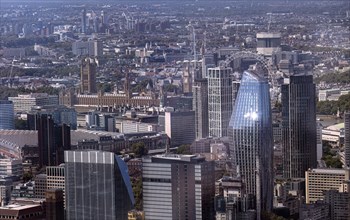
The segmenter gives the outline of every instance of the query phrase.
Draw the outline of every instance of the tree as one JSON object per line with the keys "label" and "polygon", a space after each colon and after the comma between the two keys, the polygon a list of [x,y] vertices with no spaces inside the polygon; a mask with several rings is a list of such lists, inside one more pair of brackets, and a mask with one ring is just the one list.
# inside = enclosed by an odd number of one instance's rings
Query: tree
{"label": "tree", "polygon": [[25,120],[19,119],[15,119],[15,129],[18,130],[27,130],[28,128],[27,121]]}
{"label": "tree", "polygon": [[131,147],[132,148],[132,152],[136,155],[134,156],[139,158],[145,155],[147,155],[148,151],[146,148],[144,143],[142,142],[136,142],[138,143],[133,143]]}
{"label": "tree", "polygon": [[135,198],[135,209],[138,210],[142,210],[143,204],[143,195],[142,191],[143,189],[142,178],[136,178],[132,180],[132,187]]}
{"label": "tree", "polygon": [[190,145],[182,145],[178,147],[176,153],[179,154],[184,154],[182,155],[188,154],[192,154],[190,151]]}

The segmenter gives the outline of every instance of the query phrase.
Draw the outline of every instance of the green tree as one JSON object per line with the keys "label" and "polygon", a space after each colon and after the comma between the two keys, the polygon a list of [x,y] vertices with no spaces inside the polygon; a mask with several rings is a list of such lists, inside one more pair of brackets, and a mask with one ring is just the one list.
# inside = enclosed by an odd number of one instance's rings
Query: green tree
{"label": "green tree", "polygon": [[18,130],[27,130],[28,128],[27,121],[25,120],[19,119],[15,119],[15,129]]}
{"label": "green tree", "polygon": [[132,187],[135,198],[135,209],[138,210],[142,210],[143,206],[143,195],[142,191],[143,189],[142,178],[140,177],[132,180]]}
{"label": "green tree", "polygon": [[183,155],[188,154],[192,154],[190,151],[190,145],[182,145],[178,147],[176,153],[179,154],[185,154]]}
{"label": "green tree", "polygon": [[147,155],[148,151],[146,148],[145,144],[142,142],[136,142],[138,143],[133,143],[131,147],[132,148],[132,152],[136,155],[134,156],[139,158],[145,155]]}

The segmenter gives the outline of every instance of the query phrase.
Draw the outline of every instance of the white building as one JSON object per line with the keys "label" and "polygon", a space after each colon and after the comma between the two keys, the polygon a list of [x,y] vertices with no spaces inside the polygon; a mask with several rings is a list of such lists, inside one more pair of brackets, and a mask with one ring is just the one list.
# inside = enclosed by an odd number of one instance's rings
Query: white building
{"label": "white building", "polygon": [[54,105],[58,105],[58,96],[56,95],[49,95],[46,93],[31,93],[33,94],[22,95],[18,95],[18,97],[9,97],[8,99],[13,102],[14,106],[14,109],[15,113],[22,112],[27,112],[31,111],[32,107],[37,106]]}
{"label": "white building", "polygon": [[22,160],[16,159],[0,159],[0,176],[16,176],[21,177],[23,173]]}
{"label": "white building", "polygon": [[[338,190],[343,187],[345,182],[349,181],[350,173],[350,169],[310,169],[305,172],[305,177],[306,199],[306,203],[313,203],[319,200],[323,200],[323,192],[329,190]],[[347,189],[344,190],[347,191]]]}
{"label": "white building", "polygon": [[225,67],[217,67],[213,68],[208,68],[208,104],[209,126],[209,136],[214,137],[222,137],[227,136],[228,127],[233,108],[232,99],[232,82],[231,77],[232,69]]}

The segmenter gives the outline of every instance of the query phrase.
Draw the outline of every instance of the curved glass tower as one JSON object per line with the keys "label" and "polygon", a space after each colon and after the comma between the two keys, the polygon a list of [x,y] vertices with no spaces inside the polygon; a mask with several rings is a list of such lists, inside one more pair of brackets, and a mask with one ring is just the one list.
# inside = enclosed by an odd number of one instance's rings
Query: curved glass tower
{"label": "curved glass tower", "polygon": [[237,169],[237,175],[241,177],[243,184],[243,195],[256,197],[256,209],[259,216],[260,209],[268,211],[272,210],[273,192],[273,146],[272,125],[269,86],[267,80],[254,72],[246,72],[243,73],[240,87],[230,121],[229,126],[230,148],[230,155],[232,159],[232,166]]}

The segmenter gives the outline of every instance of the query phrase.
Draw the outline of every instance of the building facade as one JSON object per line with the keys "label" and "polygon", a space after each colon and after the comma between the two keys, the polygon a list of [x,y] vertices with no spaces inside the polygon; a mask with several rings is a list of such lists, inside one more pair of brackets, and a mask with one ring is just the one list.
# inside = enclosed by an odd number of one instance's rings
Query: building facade
{"label": "building facade", "polygon": [[49,220],[63,220],[64,218],[64,201],[63,190],[61,189],[49,189],[51,190],[47,190],[45,195],[46,209],[46,219]]}
{"label": "building facade", "polygon": [[111,219],[122,220],[127,219],[128,213],[132,208],[134,200],[130,179],[128,175],[127,167],[124,161],[113,153],[100,151],[65,151],[65,180],[66,202],[66,214],[67,220],[89,219],[94,220],[107,220]]}
{"label": "building facade", "polygon": [[193,111],[188,111],[186,112],[165,112],[165,132],[169,137],[171,146],[179,146],[183,144],[191,144],[195,139],[195,112]]}
{"label": "building facade", "polygon": [[204,79],[195,79],[194,84],[192,89],[193,95],[193,109],[195,113],[195,129],[196,139],[198,139],[205,138],[209,136],[209,130],[208,109],[208,81],[205,77]]}
{"label": "building facade", "polygon": [[316,107],[315,86],[312,75],[296,75],[290,76],[290,80],[289,84],[282,85],[281,92],[282,90],[282,144],[284,165],[283,168],[285,178],[305,178],[305,172],[310,168],[315,168],[317,165],[317,141],[316,118]]}
{"label": "building facade", "polygon": [[243,191],[245,195],[253,195],[256,199],[256,206],[257,214],[260,215],[260,209],[267,211],[272,210],[273,182],[273,138],[269,86],[268,81],[257,73],[253,72],[244,72],[234,108],[230,122],[229,139],[230,137],[230,152],[232,163],[232,170],[238,170],[238,176],[242,176],[242,180],[245,184]]}
{"label": "building facade", "polygon": [[49,95],[45,93],[31,93],[33,94],[23,95],[19,95],[16,97],[9,97],[8,99],[13,102],[14,107],[14,111],[15,113],[22,112],[30,112],[32,108],[32,107],[37,106],[54,105],[58,105],[58,96],[56,95]]}
{"label": "building facade", "polygon": [[0,101],[0,129],[4,129],[8,130],[13,129],[15,128],[14,123],[14,106],[12,102],[13,101],[1,100]]}
{"label": "building facade", "polygon": [[324,202],[330,205],[330,220],[346,220],[350,218],[350,213],[349,206],[350,200],[349,193],[347,192],[339,192],[336,190],[329,190],[324,192]]}
{"label": "building facade", "polygon": [[6,159],[0,159],[0,176],[13,176],[22,177],[23,173],[23,171],[22,160],[18,159],[4,158]]}
{"label": "building facade", "polygon": [[216,67],[214,68],[208,68],[208,107],[209,129],[209,136],[214,137],[222,137],[227,136],[227,133],[229,122],[233,107],[232,104],[232,82],[231,78],[232,68]]}
{"label": "building facade", "polygon": [[83,94],[85,93],[90,94],[97,93],[96,82],[96,65],[95,60],[90,58],[87,58],[82,60],[81,69],[81,88],[80,92]]}
{"label": "building facade", "polygon": [[345,164],[349,169],[350,167],[350,111],[346,112],[345,111],[344,118],[344,140],[345,158]]}
{"label": "building facade", "polygon": [[207,220],[214,218],[214,206],[215,186],[214,161],[207,162],[204,158],[191,155],[160,155],[152,157],[143,158],[143,206],[146,220],[180,219],[200,219]]}
{"label": "building facade", "polygon": [[323,169],[310,169],[305,172],[306,203],[313,203],[319,200],[323,200],[323,192],[329,190],[337,190],[347,181],[349,181],[350,174],[350,170],[346,169]]}

